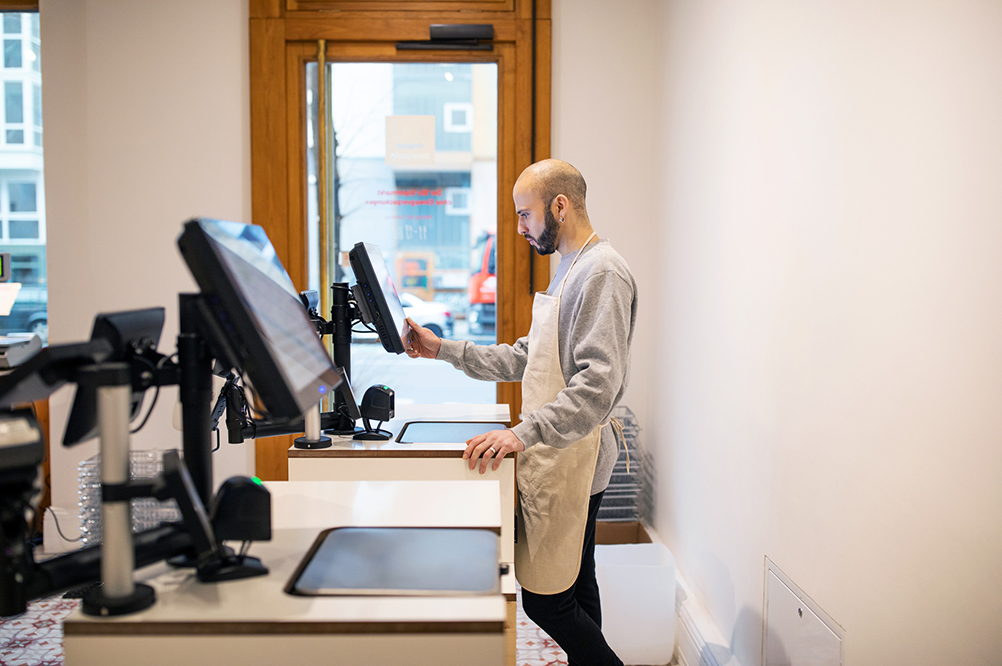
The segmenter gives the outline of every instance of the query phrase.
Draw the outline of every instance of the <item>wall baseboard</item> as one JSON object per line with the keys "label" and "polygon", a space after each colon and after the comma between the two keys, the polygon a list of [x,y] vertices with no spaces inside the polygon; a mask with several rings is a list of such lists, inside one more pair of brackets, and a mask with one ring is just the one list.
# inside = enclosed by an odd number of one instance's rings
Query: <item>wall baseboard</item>
{"label": "wall baseboard", "polygon": [[677,605],[675,660],[679,666],[719,666],[711,655],[712,662],[707,660],[703,660],[701,655],[708,654],[706,650],[706,643],[683,601]]}
{"label": "wall baseboard", "polygon": [[731,653],[719,630],[708,614],[696,600],[689,587],[676,570],[676,611],[677,615],[676,632],[675,662],[680,666],[742,666]]}

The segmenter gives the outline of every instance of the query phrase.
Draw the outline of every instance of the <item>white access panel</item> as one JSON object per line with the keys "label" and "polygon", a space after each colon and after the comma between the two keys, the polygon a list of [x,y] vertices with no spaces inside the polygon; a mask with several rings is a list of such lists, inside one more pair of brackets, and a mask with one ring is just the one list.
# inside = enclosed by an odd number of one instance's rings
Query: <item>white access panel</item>
{"label": "white access panel", "polygon": [[845,631],[836,623],[766,557],[763,659],[765,666],[841,666],[843,662],[842,644]]}

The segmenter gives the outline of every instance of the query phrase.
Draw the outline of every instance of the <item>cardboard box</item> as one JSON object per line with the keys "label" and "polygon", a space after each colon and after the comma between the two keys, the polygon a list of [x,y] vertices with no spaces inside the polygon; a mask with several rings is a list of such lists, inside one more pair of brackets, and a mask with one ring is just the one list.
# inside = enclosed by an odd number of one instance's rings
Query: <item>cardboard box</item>
{"label": "cardboard box", "polygon": [[617,544],[652,543],[652,540],[641,522],[615,522],[597,521],[596,526],[596,544],[608,545]]}

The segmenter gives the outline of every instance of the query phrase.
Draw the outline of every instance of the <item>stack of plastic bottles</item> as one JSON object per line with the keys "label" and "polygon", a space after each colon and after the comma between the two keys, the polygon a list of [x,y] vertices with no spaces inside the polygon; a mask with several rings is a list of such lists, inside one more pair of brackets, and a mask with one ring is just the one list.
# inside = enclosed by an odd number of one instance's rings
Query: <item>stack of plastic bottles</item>
{"label": "stack of plastic bottles", "polygon": [[[81,543],[85,545],[100,543],[102,537],[101,514],[100,454],[81,462],[78,467],[81,526]],[[164,522],[181,521],[180,512],[174,500],[160,501],[153,498],[138,498],[131,501],[131,511],[132,527],[134,533],[155,527]],[[132,480],[151,479],[161,474],[163,450],[132,450],[130,454],[130,476]]]}

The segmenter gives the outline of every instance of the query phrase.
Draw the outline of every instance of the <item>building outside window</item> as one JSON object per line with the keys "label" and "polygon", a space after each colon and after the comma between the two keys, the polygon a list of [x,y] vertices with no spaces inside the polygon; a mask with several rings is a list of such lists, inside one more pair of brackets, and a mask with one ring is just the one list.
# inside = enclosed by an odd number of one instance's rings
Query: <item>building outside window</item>
{"label": "building outside window", "polygon": [[0,252],[11,253],[11,281],[22,285],[9,316],[0,316],[0,334],[31,332],[38,333],[46,344],[48,335],[47,304],[45,207],[44,202],[42,102],[39,17],[37,13],[3,13],[2,18],[3,65],[0,69],[3,98],[1,108],[3,127],[0,136]]}
{"label": "building outside window", "polygon": [[[495,232],[497,223],[497,151],[498,67],[496,63],[382,63],[336,62],[327,64],[330,148],[327,152],[329,231],[335,258],[361,241],[378,246],[403,302],[405,314],[444,337],[491,344],[496,340],[493,316],[480,319],[476,333],[467,328],[472,274],[482,272],[482,255],[471,260],[471,249],[479,236]],[[433,402],[493,403],[498,393],[495,384],[473,380],[445,364],[430,370],[416,367],[409,359],[386,354],[371,332],[353,330],[351,379],[355,387],[383,383],[393,386],[398,396],[419,395]],[[330,288],[320,284],[320,212],[317,183],[314,88],[307,89],[307,185],[310,289]],[[333,281],[355,282],[349,268],[336,262],[333,268]],[[317,64],[307,63],[307,82],[317,86]],[[397,150],[419,150],[418,159],[393,152]],[[495,307],[492,291],[489,304],[478,304],[481,309]]]}

